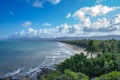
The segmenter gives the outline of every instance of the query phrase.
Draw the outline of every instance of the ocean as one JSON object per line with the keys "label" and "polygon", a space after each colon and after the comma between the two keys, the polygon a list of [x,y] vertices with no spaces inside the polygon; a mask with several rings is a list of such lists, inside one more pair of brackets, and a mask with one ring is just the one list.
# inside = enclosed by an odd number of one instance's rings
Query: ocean
{"label": "ocean", "polygon": [[47,41],[0,41],[0,78],[11,76],[14,78],[17,78],[27,76],[31,76],[32,79],[36,74],[38,72],[40,72],[40,68],[42,67],[49,66],[49,67],[61,62],[67,58],[68,58],[72,55],[74,55],[77,51],[69,47],[64,44],[59,42]]}

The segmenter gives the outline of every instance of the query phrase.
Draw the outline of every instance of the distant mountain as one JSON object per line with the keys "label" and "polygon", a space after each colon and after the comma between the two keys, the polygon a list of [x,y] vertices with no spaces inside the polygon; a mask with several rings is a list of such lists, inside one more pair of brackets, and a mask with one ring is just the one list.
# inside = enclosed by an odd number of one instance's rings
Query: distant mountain
{"label": "distant mountain", "polygon": [[120,40],[120,35],[107,35],[105,36],[94,36],[90,38],[93,39],[100,40],[104,40],[113,39]]}
{"label": "distant mountain", "polygon": [[86,37],[62,37],[54,39],[56,40],[76,40],[89,39],[101,40],[105,40],[112,39],[120,40],[120,35],[107,35],[105,36],[98,36]]}
{"label": "distant mountain", "polygon": [[22,37],[20,38],[9,38],[6,40],[12,41],[17,40],[28,41],[26,40],[37,41],[45,41],[49,40],[50,41],[51,40],[52,42],[53,38],[43,38],[33,37],[29,38],[31,37]]}
{"label": "distant mountain", "polygon": [[10,38],[6,40],[31,40],[44,41],[49,41],[47,40],[52,41],[57,41],[70,40],[76,40],[89,39],[101,40],[105,40],[112,39],[120,40],[120,35],[108,35],[104,36],[99,36],[85,37],[65,37],[51,38],[42,38],[34,37],[30,38],[26,37],[20,38]]}

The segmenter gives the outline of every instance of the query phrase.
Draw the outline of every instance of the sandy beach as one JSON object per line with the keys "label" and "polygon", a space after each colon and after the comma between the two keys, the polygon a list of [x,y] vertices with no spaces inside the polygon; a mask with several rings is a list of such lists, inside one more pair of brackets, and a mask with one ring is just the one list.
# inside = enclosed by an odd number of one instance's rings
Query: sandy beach
{"label": "sandy beach", "polygon": [[[65,45],[77,51],[76,55],[77,54],[78,54],[82,53],[88,57],[86,58],[91,58],[91,55],[87,53],[88,52],[84,50],[86,49],[75,45],[74,45],[66,43],[62,43]],[[93,58],[97,56],[98,55],[94,54],[92,56]]]}

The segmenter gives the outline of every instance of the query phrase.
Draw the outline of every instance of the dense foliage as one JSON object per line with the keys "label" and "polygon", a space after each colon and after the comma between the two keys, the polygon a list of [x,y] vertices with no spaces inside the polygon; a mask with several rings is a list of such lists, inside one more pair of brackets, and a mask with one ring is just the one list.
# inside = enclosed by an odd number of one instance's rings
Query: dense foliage
{"label": "dense foliage", "polygon": [[72,71],[67,69],[67,70],[64,71],[64,74],[61,74],[59,71],[55,70],[57,71],[52,71],[52,72],[46,75],[45,74],[41,75],[40,79],[38,80],[89,80],[89,77],[84,74],[79,72],[80,73],[76,73]]}
{"label": "dense foliage", "polygon": [[[57,68],[55,72],[54,71],[47,75],[42,75],[40,79],[41,80],[89,80],[90,77],[90,79],[101,80],[120,80],[120,77],[116,77],[119,76],[120,76],[120,48],[120,41],[112,39],[113,40],[83,40],[67,41],[61,41],[63,42],[79,46],[85,48],[85,49],[88,53],[89,54],[91,54],[91,58],[87,58],[87,55],[85,57],[84,53],[76,54],[70,58],[65,60],[66,61],[59,63],[61,64],[57,64]],[[92,57],[93,54],[97,54],[97,57],[93,58]],[[96,77],[98,78],[93,78]],[[113,71],[115,72],[112,72]]]}
{"label": "dense foliage", "polygon": [[68,59],[67,59],[63,62],[57,65],[57,68],[60,72],[61,70],[61,74],[62,72],[63,74],[65,69],[69,69],[75,72],[81,72],[89,76],[90,77],[94,77],[99,76],[106,73],[113,71],[118,70],[118,66],[119,67],[116,63],[116,56],[114,54],[108,53],[104,53],[106,54],[99,55],[99,57],[97,58],[93,58],[92,60],[87,58],[87,57],[82,54],[77,54]]}
{"label": "dense foliage", "polygon": [[60,42],[68,43],[74,45],[75,45],[86,48],[87,51],[93,50],[91,51],[96,52],[94,51],[99,52],[106,53],[107,52],[112,53],[116,52],[114,53],[120,53],[120,48],[119,50],[120,46],[120,41],[118,40],[113,39],[111,40],[91,40],[83,39],[85,40],[80,40],[66,41],[62,41]]}
{"label": "dense foliage", "polygon": [[105,74],[99,77],[94,79],[95,80],[120,80],[120,72],[114,71],[112,72],[111,72],[107,74]]}

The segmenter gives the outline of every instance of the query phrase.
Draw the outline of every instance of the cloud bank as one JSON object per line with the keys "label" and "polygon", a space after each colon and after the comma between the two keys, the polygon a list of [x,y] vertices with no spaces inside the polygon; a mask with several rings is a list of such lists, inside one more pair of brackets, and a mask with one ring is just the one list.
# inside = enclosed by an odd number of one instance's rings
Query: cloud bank
{"label": "cloud bank", "polygon": [[29,4],[30,4],[34,7],[39,8],[44,7],[42,6],[46,3],[50,3],[54,5],[56,5],[60,3],[62,1],[60,0],[19,0],[21,1],[25,1]]}
{"label": "cloud bank", "polygon": [[[37,30],[33,28],[31,28],[29,27],[27,31],[16,32],[14,35],[14,36],[21,37],[35,37],[48,38],[53,37],[51,38],[60,37],[73,37],[90,36],[96,36],[97,33],[97,36],[102,35],[120,35],[120,14],[113,15],[111,19],[109,19],[105,16],[108,14],[117,10],[119,10],[119,7],[111,7],[100,5],[96,5],[92,7],[85,7],[78,10],[73,13],[75,14],[67,13],[69,14],[65,17],[68,18],[72,16],[73,18],[73,20],[79,20],[79,23],[77,24],[70,25],[67,23],[62,24],[58,26],[51,28],[52,27],[45,29],[41,29]],[[45,26],[49,26],[52,24],[46,23],[44,23]],[[26,26],[28,25],[23,25]]]}

